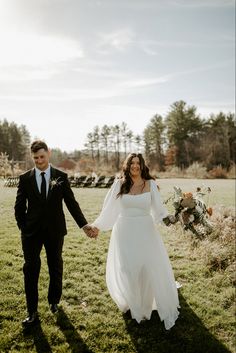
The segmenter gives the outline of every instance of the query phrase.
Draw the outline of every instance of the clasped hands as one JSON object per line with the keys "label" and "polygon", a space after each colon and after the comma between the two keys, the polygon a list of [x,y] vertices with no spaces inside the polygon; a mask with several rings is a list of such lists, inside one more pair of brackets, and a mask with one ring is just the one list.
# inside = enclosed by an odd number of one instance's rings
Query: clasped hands
{"label": "clasped hands", "polygon": [[95,227],[88,224],[87,224],[81,228],[83,229],[83,230],[88,237],[93,238],[97,238],[99,231],[99,229]]}

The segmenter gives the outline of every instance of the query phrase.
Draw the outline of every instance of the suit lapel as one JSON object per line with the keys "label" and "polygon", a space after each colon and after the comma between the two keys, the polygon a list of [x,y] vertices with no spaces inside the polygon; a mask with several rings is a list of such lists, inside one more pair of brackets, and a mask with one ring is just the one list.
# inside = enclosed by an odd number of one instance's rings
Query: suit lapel
{"label": "suit lapel", "polygon": [[35,169],[33,168],[30,172],[30,180],[32,187],[32,189],[35,193],[40,199],[40,200],[42,199],[38,187],[35,174]]}
{"label": "suit lapel", "polygon": [[50,170],[50,175],[49,186],[48,190],[47,201],[51,198],[52,194],[52,190],[53,186],[51,184],[51,180],[55,180],[56,178],[56,171],[51,165]]}

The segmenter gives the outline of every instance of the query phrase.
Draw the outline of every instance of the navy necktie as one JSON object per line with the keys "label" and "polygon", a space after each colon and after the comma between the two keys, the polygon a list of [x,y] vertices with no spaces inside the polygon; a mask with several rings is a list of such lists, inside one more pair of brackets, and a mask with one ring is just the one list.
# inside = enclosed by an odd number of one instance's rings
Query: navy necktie
{"label": "navy necktie", "polygon": [[45,172],[41,172],[42,181],[41,182],[41,195],[44,200],[46,200],[46,185]]}

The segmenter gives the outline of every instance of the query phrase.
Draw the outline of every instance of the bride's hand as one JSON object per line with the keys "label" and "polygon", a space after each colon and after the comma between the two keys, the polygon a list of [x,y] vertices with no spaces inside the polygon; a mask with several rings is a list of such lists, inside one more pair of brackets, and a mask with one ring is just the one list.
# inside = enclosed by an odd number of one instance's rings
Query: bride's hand
{"label": "bride's hand", "polygon": [[97,237],[99,233],[99,229],[96,227],[92,227],[93,232],[95,236],[96,237]]}
{"label": "bride's hand", "polygon": [[163,221],[166,226],[171,226],[169,225],[174,224],[176,223],[176,219],[174,215],[168,215],[167,217],[163,218]]}
{"label": "bride's hand", "polygon": [[169,215],[168,217],[170,221],[171,224],[175,224],[177,220],[175,219],[177,218],[173,215]]}

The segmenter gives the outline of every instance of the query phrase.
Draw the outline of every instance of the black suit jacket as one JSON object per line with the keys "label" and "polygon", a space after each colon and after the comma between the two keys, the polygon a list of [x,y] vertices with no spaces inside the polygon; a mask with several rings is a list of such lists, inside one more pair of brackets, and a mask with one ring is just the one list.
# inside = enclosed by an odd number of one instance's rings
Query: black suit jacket
{"label": "black suit jacket", "polygon": [[83,227],[87,222],[83,214],[77,201],[76,201],[68,180],[67,174],[51,166],[51,180],[46,201],[42,198],[37,185],[35,174],[35,169],[30,170],[20,176],[15,205],[15,217],[19,228],[23,236],[29,237],[39,233],[46,229],[56,236],[63,236],[67,234],[66,224],[63,209],[63,200],[74,219],[79,227]]}

